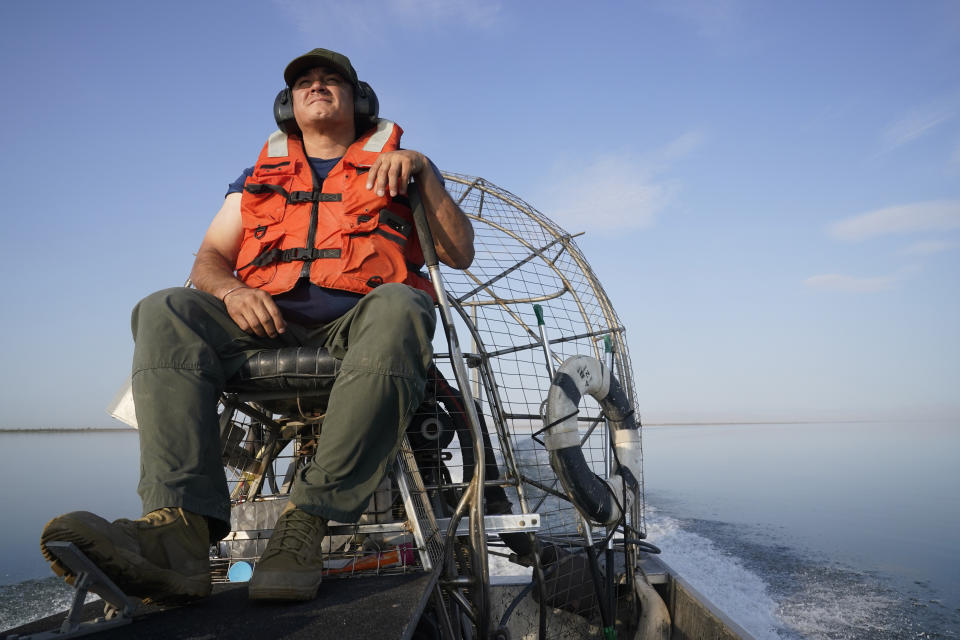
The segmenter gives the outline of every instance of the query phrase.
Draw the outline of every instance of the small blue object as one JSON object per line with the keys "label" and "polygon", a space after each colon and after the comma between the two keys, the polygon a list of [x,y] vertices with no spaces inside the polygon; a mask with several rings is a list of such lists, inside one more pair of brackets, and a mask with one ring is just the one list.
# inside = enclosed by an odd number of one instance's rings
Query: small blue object
{"label": "small blue object", "polygon": [[243,560],[235,563],[229,568],[227,576],[230,582],[246,582],[250,580],[253,571],[251,565]]}

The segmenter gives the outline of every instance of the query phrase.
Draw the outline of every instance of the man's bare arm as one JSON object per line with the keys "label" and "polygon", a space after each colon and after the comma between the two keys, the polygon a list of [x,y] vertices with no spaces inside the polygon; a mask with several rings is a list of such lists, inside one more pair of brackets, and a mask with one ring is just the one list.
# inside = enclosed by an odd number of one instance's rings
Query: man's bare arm
{"label": "man's bare arm", "polygon": [[227,196],[222,207],[209,226],[195,260],[190,278],[196,288],[216,296],[224,302],[230,316],[243,331],[262,337],[267,336],[274,337],[285,331],[286,325],[280,312],[269,293],[262,290],[248,287],[235,277],[234,269],[242,238],[241,193],[232,193]]}
{"label": "man's bare arm", "polygon": [[368,173],[367,189],[374,189],[379,196],[389,191],[390,195],[406,194],[407,184],[411,178],[417,180],[429,225],[433,236],[438,258],[450,267],[464,269],[470,266],[474,257],[474,233],[470,221],[450,196],[433,170],[427,157],[415,150],[399,150],[381,154]]}

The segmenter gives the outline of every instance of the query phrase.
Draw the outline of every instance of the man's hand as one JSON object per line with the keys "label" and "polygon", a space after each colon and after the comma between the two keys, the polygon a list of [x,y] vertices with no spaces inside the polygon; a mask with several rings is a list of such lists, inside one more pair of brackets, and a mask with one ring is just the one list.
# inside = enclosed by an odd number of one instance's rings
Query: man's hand
{"label": "man's hand", "polygon": [[415,177],[419,187],[428,223],[434,238],[435,249],[440,260],[453,268],[464,269],[470,266],[474,256],[473,240],[475,236],[470,221],[446,190],[442,181],[427,158],[422,153],[411,150],[397,150],[380,154],[369,171],[366,187],[374,190],[381,198],[388,188],[391,197],[407,193],[407,184]]}
{"label": "man's hand", "polygon": [[244,332],[261,337],[267,336],[274,338],[285,331],[286,325],[279,309],[270,294],[260,289],[251,288],[243,286],[227,293],[222,299],[230,316]]}
{"label": "man's hand", "polygon": [[366,188],[375,190],[377,196],[383,196],[388,188],[391,197],[395,197],[399,194],[406,194],[408,182],[415,176],[428,167],[428,162],[423,154],[410,150],[397,150],[380,154],[368,173]]}

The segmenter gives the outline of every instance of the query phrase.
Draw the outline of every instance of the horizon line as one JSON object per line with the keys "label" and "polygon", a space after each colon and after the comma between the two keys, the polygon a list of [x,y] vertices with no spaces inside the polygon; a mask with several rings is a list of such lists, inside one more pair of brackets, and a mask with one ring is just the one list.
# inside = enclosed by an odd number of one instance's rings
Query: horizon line
{"label": "horizon line", "polygon": [[[665,421],[643,423],[641,427],[692,426],[712,426],[762,425],[818,424],[833,423],[871,423],[898,422],[908,419],[923,421],[940,421],[932,418],[851,418],[847,419],[796,419],[786,420],[782,419],[764,420],[731,420]],[[34,427],[8,428],[0,427],[0,433],[47,433],[70,432],[138,432],[137,428],[126,426],[121,427]]]}

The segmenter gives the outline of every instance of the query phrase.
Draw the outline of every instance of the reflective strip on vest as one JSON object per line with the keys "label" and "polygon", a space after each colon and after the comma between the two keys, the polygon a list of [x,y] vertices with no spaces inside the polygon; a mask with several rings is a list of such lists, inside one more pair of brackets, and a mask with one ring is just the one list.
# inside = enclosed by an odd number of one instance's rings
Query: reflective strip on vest
{"label": "reflective strip on vest", "polygon": [[[392,134],[395,123],[391,121],[383,119],[379,119],[374,133],[363,146],[363,151],[380,152]],[[279,130],[271,134],[268,140],[268,157],[284,157],[288,156],[288,135]]]}
{"label": "reflective strip on vest", "polygon": [[286,157],[288,154],[288,148],[287,144],[288,138],[286,134],[279,130],[277,130],[268,138],[268,157]]}
{"label": "reflective strip on vest", "polygon": [[379,119],[377,123],[377,127],[375,132],[362,147],[363,151],[376,152],[380,152],[392,134],[395,123],[391,121],[383,119]]}

